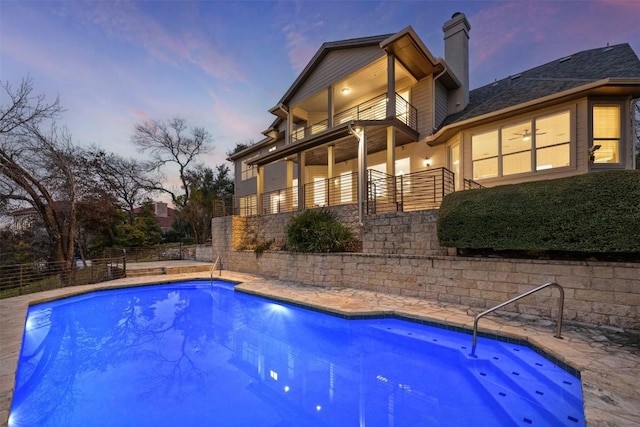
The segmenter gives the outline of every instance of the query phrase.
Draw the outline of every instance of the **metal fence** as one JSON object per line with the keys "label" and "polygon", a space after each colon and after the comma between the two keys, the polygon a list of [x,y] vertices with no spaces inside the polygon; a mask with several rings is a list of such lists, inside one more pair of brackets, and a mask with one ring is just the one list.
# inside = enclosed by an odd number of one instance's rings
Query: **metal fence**
{"label": "metal fence", "polygon": [[109,256],[105,258],[84,261],[78,260],[70,264],[66,262],[50,262],[44,261],[26,264],[0,266],[0,298],[15,296],[30,293],[72,286],[96,283],[126,277],[126,260],[124,254],[121,250],[117,256]]}

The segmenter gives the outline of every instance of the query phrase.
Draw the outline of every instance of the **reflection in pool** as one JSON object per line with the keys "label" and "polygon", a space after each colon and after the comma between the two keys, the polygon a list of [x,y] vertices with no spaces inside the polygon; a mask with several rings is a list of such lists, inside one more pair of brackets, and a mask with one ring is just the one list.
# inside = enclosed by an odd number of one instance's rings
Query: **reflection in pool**
{"label": "reflection in pool", "polygon": [[98,292],[30,307],[27,317],[9,426],[84,426],[93,425],[134,426],[383,426],[584,426],[581,381],[526,347],[480,338],[476,358],[470,357],[470,335],[394,319],[348,320],[235,292],[230,284],[223,282],[196,281]]}

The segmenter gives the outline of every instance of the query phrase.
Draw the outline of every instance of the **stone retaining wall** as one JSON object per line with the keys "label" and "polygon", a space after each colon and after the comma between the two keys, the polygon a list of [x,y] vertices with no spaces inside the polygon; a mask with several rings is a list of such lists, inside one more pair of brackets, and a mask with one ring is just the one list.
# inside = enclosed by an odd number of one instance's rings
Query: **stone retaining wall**
{"label": "stone retaining wall", "polygon": [[[415,255],[384,253],[302,254],[275,251],[257,254],[253,251],[235,251],[231,239],[233,224],[240,220],[236,217],[214,218],[213,227],[214,256],[220,255],[225,269],[256,274],[316,286],[341,286],[415,297],[464,305],[480,309],[489,308],[551,280],[558,283],[565,289],[565,305],[564,318],[568,320],[635,330],[640,330],[640,263],[612,263],[606,262],[534,260]],[[557,291],[549,287],[510,306],[506,310],[538,316],[555,317],[557,308]],[[373,227],[364,230],[369,233],[375,233]],[[433,238],[422,234],[423,239]]]}
{"label": "stone retaining wall", "polygon": [[362,235],[363,253],[392,254],[419,255],[431,255],[440,256],[447,255],[447,249],[440,246],[438,241],[436,232],[437,210],[429,210],[404,213],[396,212],[378,215],[370,215],[363,218],[363,230]]}

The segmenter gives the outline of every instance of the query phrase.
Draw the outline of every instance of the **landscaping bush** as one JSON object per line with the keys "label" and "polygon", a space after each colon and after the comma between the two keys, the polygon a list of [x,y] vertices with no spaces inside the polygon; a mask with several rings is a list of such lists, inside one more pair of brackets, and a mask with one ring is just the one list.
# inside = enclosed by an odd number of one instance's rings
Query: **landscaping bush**
{"label": "landscaping bush", "polygon": [[448,247],[505,250],[562,251],[597,253],[631,253],[640,254],[640,171],[608,171],[552,180],[527,183],[453,193],[445,197],[439,211],[437,228],[440,245]]}
{"label": "landscaping bush", "polygon": [[333,212],[323,209],[315,209],[313,210],[306,210],[292,218],[287,226],[286,233],[286,241],[285,245],[287,250],[295,252],[314,252],[318,253],[331,252],[343,252],[352,250],[356,244],[352,231],[339,222]]}

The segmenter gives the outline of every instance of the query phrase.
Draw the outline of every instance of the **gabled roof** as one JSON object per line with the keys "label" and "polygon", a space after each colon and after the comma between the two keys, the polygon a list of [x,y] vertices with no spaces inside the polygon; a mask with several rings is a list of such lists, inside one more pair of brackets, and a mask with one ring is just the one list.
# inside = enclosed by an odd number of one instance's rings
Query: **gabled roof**
{"label": "gabled roof", "polygon": [[361,38],[357,38],[323,43],[317,52],[287,91],[274,107],[268,111],[279,116],[281,108],[287,105],[296,92],[300,88],[322,61],[331,51],[372,46],[377,46],[389,53],[393,54],[418,80],[435,72],[446,71],[441,79],[449,88],[460,87],[460,80],[454,75],[443,59],[434,57],[415,32],[412,27],[408,27],[396,33],[379,35]]}
{"label": "gabled roof", "polygon": [[394,34],[386,34],[368,37],[358,38],[323,43],[319,49],[291,86],[279,101],[277,105],[269,111],[273,113],[281,105],[286,105],[291,98],[300,87],[314,71],[328,53],[334,50],[354,48],[357,47],[376,46]]}
{"label": "gabled roof", "polygon": [[469,103],[463,111],[446,117],[440,128],[522,104],[583,87],[608,79],[610,83],[631,79],[629,83],[638,85],[640,81],[640,60],[627,43],[582,51],[514,75],[471,91],[469,95]]}

